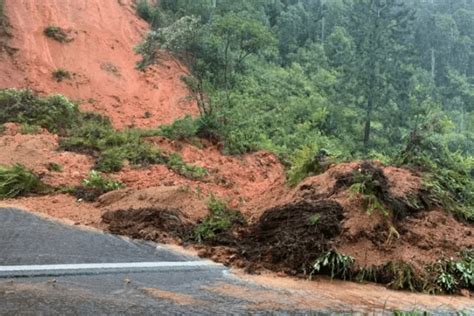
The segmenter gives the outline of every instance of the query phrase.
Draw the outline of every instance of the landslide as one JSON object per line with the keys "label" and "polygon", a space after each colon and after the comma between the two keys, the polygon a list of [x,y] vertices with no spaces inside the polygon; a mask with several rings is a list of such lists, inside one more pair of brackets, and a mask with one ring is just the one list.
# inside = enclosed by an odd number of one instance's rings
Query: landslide
{"label": "landslide", "polygon": [[[8,49],[0,49],[0,88],[29,88],[41,94],[60,93],[80,102],[81,110],[97,112],[109,116],[115,128],[135,127],[155,127],[172,121],[187,114],[197,114],[197,106],[186,98],[188,94],[186,86],[180,79],[186,72],[184,67],[172,60],[151,68],[145,72],[135,70],[135,62],[140,59],[132,50],[141,40],[147,29],[147,24],[136,16],[132,0],[109,1],[93,0],[70,1],[56,0],[3,0],[3,11],[8,20]],[[44,35],[44,29],[50,26],[58,27],[66,33],[68,40],[61,43]],[[56,81],[52,74],[59,69],[67,71],[71,77]],[[0,30],[0,37],[5,32]]]}
{"label": "landslide", "polygon": [[[274,205],[260,204],[260,210],[250,215],[244,212],[247,224],[237,221],[227,230],[220,230],[215,236],[197,243],[193,235],[207,218],[191,218],[176,208],[161,209],[159,203],[152,209],[135,209],[131,206],[127,209],[106,213],[103,218],[112,232],[140,238],[163,240],[163,234],[169,233],[176,241],[194,244],[202,256],[253,272],[265,269],[292,275],[308,276],[315,272],[313,265],[318,259],[337,254],[344,256],[337,259],[351,258],[342,276],[349,279],[381,282],[396,288],[436,293],[444,290],[437,280],[438,274],[428,269],[438,269],[444,260],[462,260],[461,253],[471,250],[474,243],[474,228],[472,223],[460,221],[447,211],[443,210],[431,199],[429,190],[425,189],[420,174],[411,170],[382,165],[377,162],[365,161],[334,165],[321,175],[310,177],[294,188],[281,195]],[[353,190],[361,181],[366,181],[365,186],[371,186],[371,192]],[[372,198],[377,200],[376,208],[370,209]],[[337,266],[326,271],[337,270],[341,268]],[[465,282],[461,287],[473,287]]]}
{"label": "landslide", "polygon": [[[80,202],[68,195],[34,196],[5,201],[4,205],[17,205],[52,216],[72,220],[78,224],[94,225],[118,234],[158,241],[191,243],[206,257],[252,271],[267,269],[294,275],[311,275],[315,260],[329,253],[339,253],[353,258],[354,270],[375,271],[366,280],[392,283],[399,270],[388,271],[385,267],[399,264],[408,265],[410,273],[422,274],[425,267],[445,258],[459,259],[459,253],[474,245],[473,224],[460,221],[431,201],[419,173],[407,169],[385,166],[375,162],[351,162],[332,166],[324,173],[307,179],[294,188],[286,188],[284,168],[273,154],[262,152],[233,157],[223,156],[217,147],[202,140],[197,146],[183,141],[170,141],[160,136],[146,139],[151,145],[182,156],[184,161],[206,168],[209,172],[204,179],[188,179],[165,165],[135,167],[126,165],[123,169],[110,175],[125,184],[127,188],[105,194],[95,203]],[[188,91],[180,79],[187,71],[171,59],[142,73],[135,69],[136,57],[132,50],[146,32],[146,25],[136,17],[131,0],[111,1],[87,0],[68,2],[60,0],[5,0],[4,10],[9,19],[7,49],[0,50],[0,87],[28,87],[41,94],[60,93],[80,101],[81,110],[97,112],[109,117],[115,128],[138,127],[155,127],[196,111],[196,105],[188,100]],[[58,150],[58,136],[43,130],[35,135],[23,135],[16,125],[8,124],[0,136],[1,147],[0,164],[20,162],[41,175],[43,181],[51,185],[78,185],[93,167],[93,157]],[[218,229],[212,238],[196,243],[196,228],[211,221],[208,200],[211,195],[225,201],[231,210],[239,210],[243,220],[230,220],[230,229]],[[44,36],[44,28],[54,25],[64,30],[68,40],[61,44]],[[354,185],[360,184],[360,176],[370,176],[371,185],[370,200],[367,193],[354,190]],[[70,78],[60,81],[53,78],[51,73],[60,68],[72,73]],[[54,172],[48,168],[50,162],[62,165],[63,172]],[[375,199],[380,205],[374,209],[372,205]]]}

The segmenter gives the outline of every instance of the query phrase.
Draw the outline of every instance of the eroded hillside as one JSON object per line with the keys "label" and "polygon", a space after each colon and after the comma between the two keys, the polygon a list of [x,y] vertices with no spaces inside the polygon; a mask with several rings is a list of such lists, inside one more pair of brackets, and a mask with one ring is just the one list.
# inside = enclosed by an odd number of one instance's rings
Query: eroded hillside
{"label": "eroded hillside", "polygon": [[[177,118],[197,111],[195,104],[187,99],[187,90],[180,78],[185,72],[184,68],[174,61],[167,62],[141,73],[135,69],[137,57],[133,49],[140,41],[148,25],[135,15],[131,0],[111,1],[82,0],[78,1],[47,0],[5,0],[4,11],[8,20],[10,37],[5,50],[0,56],[0,87],[29,88],[41,94],[60,93],[81,102],[81,108],[85,111],[95,111],[110,116],[115,127],[120,128],[133,126],[144,127],[155,127],[160,124],[169,123]],[[59,42],[44,35],[44,30],[49,27],[58,27],[67,34],[67,41]],[[59,81],[52,76],[59,68],[70,73],[70,78]]]}

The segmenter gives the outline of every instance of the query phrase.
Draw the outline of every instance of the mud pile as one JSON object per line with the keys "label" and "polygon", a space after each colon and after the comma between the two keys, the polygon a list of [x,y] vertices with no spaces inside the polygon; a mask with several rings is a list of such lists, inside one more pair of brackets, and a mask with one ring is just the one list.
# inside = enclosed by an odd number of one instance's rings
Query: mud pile
{"label": "mud pile", "polygon": [[191,222],[180,211],[155,208],[137,209],[114,211],[108,211],[102,215],[104,223],[108,224],[108,230],[112,233],[124,235],[134,238],[164,242],[187,236]]}
{"label": "mud pile", "polygon": [[[149,217],[142,218],[143,210],[119,211],[120,217],[115,219],[110,212],[104,219],[112,232],[146,239],[163,240],[162,234],[171,226],[169,233],[175,238],[193,244],[202,256],[253,272],[265,269],[292,275],[308,275],[312,273],[315,260],[331,251],[352,258],[353,262],[347,277],[380,282],[392,285],[397,281],[396,287],[423,291],[425,284],[419,275],[425,274],[425,268],[441,260],[459,258],[461,252],[474,246],[474,230],[472,224],[459,221],[450,214],[438,208],[430,198],[429,191],[423,188],[420,176],[410,170],[383,166],[375,161],[335,165],[323,174],[308,179],[281,197],[278,204],[263,211],[257,219],[244,226],[240,223],[199,245],[192,238],[194,229],[201,221],[195,218],[190,221],[177,210],[154,210],[155,218]],[[355,184],[360,186],[361,181],[368,190],[354,192]],[[370,209],[371,199],[376,199],[378,208]],[[158,232],[155,238],[152,232],[154,228]],[[169,218],[180,219],[173,223]],[[406,283],[399,281],[406,277]],[[130,224],[134,227],[130,234]]]}
{"label": "mud pile", "polygon": [[332,240],[341,233],[341,221],[343,217],[343,209],[339,203],[329,200],[320,200],[316,201],[302,201],[288,204],[267,210],[256,224],[243,236],[240,248],[243,257],[254,265],[264,267],[268,269],[283,271],[289,274],[296,274],[300,272],[307,273],[311,272],[314,259],[330,249]]}

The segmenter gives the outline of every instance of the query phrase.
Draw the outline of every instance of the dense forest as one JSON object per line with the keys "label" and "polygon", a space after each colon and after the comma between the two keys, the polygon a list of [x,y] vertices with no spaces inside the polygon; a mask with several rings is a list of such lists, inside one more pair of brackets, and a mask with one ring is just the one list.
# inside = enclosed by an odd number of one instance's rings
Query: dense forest
{"label": "dense forest", "polygon": [[137,13],[152,25],[152,30],[135,50],[144,57],[136,67],[144,70],[148,65],[172,58],[178,59],[190,68],[189,76],[181,78],[188,84],[202,114],[197,120],[188,117],[162,129],[168,137],[185,138],[196,134],[218,140],[223,144],[225,152],[232,154],[264,149],[277,153],[290,167],[289,174],[290,182],[296,183],[306,175],[318,172],[317,158],[323,153],[335,161],[371,158],[394,164],[410,165],[436,171],[431,187],[449,189],[456,197],[453,204],[473,203],[474,96],[474,0],[431,0],[427,1],[405,0],[268,0],[246,1],[214,0],[164,0],[155,5],[143,0],[137,4]]}
{"label": "dense forest", "polygon": [[192,77],[186,79],[198,96],[202,90],[201,103],[203,113],[219,116],[215,123],[224,125],[215,127],[231,153],[248,151],[257,148],[267,148],[284,155],[307,146],[327,149],[331,154],[347,157],[393,155],[403,148],[410,133],[428,128],[443,136],[436,140],[447,144],[450,150],[472,155],[474,147],[474,0],[425,1],[365,0],[350,1],[336,0],[268,0],[246,1],[210,0],[163,0],[157,8],[142,0],[138,5],[139,15],[152,23],[154,29],[137,51],[145,56],[140,67],[160,60],[156,48],[171,51],[190,66]]}

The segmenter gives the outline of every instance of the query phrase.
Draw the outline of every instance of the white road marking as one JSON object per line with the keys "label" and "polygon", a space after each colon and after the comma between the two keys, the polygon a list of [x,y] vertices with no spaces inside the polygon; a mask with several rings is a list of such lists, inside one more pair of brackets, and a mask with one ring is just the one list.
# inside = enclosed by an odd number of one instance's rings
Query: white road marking
{"label": "white road marking", "polygon": [[99,273],[105,270],[125,270],[129,271],[140,270],[158,270],[161,268],[189,268],[211,266],[220,266],[218,264],[208,260],[204,260],[200,261],[164,262],[138,262],[116,263],[96,263],[74,264],[58,264],[36,265],[26,265],[4,266],[0,266],[0,273],[11,275],[19,274],[24,275],[30,273],[34,274],[41,273],[51,273],[86,272]]}

